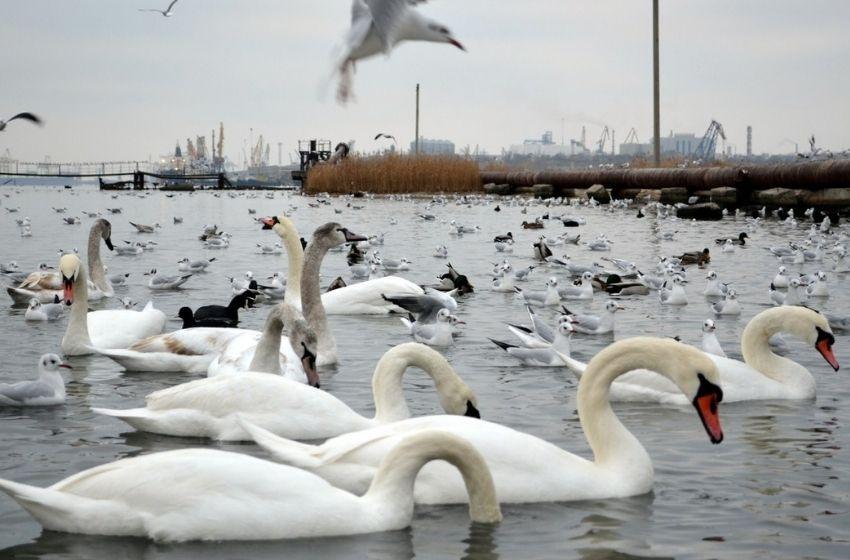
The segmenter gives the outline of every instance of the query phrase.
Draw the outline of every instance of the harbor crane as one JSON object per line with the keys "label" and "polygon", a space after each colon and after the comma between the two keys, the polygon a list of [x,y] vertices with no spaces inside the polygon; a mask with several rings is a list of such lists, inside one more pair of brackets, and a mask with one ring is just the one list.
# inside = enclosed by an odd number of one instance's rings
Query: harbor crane
{"label": "harbor crane", "polygon": [[712,119],[708,128],[705,134],[696,148],[693,154],[694,158],[704,161],[709,161],[715,159],[717,140],[718,136],[725,141],[726,137],[722,125],[717,121]]}
{"label": "harbor crane", "polygon": [[597,154],[604,154],[605,146],[609,139],[610,135],[609,127],[607,125],[603,128],[601,136],[597,144]]}

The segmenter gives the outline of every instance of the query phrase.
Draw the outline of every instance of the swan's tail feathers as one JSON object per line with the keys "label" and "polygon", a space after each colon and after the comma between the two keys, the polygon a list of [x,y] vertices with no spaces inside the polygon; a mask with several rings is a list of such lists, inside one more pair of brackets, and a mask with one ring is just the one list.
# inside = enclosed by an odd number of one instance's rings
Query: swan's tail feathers
{"label": "swan's tail feathers", "polygon": [[323,462],[317,453],[318,446],[300,443],[280,437],[265,429],[255,425],[240,416],[238,420],[240,424],[256,443],[272,454],[275,458],[287,464],[301,468],[318,468]]}
{"label": "swan's tail feathers", "polygon": [[129,418],[147,418],[151,416],[151,411],[145,408],[127,409],[109,409],[92,407],[92,411],[98,414],[114,417],[122,419]]}
{"label": "swan's tail feathers", "polygon": [[487,339],[489,340],[499,347],[506,351],[507,351],[511,348],[516,348],[517,346],[490,338]]}

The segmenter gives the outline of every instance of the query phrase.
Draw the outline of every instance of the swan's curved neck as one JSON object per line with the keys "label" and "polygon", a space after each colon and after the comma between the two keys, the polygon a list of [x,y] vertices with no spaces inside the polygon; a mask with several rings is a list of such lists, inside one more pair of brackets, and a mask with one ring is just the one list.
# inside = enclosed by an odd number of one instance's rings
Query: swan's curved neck
{"label": "swan's curved neck", "polygon": [[272,311],[267,320],[262,334],[259,340],[251,363],[249,367],[249,371],[277,374],[281,374],[279,356],[283,323],[280,316],[276,311]]}
{"label": "swan's curved neck", "polygon": [[785,323],[795,320],[786,321],[784,317],[785,309],[781,307],[771,312],[764,312],[752,318],[742,333],[741,343],[744,362],[767,377],[785,385],[794,386],[809,386],[814,384],[814,379],[810,372],[804,367],[790,359],[777,355],[770,349],[769,340],[774,334],[789,331]]}
{"label": "swan's curved neck", "polygon": [[371,484],[363,499],[372,503],[377,508],[400,515],[412,513],[414,505],[413,489],[415,480],[421,468],[431,460],[444,460],[456,467],[462,475],[469,497],[470,516],[474,522],[493,523],[501,521],[501,514],[492,476],[483,457],[467,442],[456,436],[443,432],[429,430],[420,432],[406,438],[389,452],[379,466]]}
{"label": "swan's curved neck", "polygon": [[630,477],[637,477],[637,473],[644,473],[652,477],[653,469],[649,455],[637,439],[620,421],[611,408],[609,397],[611,385],[617,377],[635,369],[643,367],[655,371],[653,355],[647,351],[639,352],[631,349],[614,354],[612,358],[600,364],[591,361],[580,380],[577,394],[578,412],[582,427],[595,458],[595,464],[600,467],[631,472]]}
{"label": "swan's curved neck", "polygon": [[102,228],[96,225],[90,230],[87,248],[88,269],[89,275],[91,280],[96,287],[106,295],[110,295],[113,291],[106,277],[100,253],[100,241],[102,237]]}
{"label": "swan's curved neck", "polygon": [[295,233],[284,236],[280,236],[286,248],[288,266],[287,269],[287,281],[285,295],[285,302],[298,308],[301,308],[302,292],[301,286],[304,262],[304,250],[298,237]]}
{"label": "swan's curved neck", "polygon": [[449,391],[448,386],[458,377],[447,362],[429,357],[426,352],[417,351],[415,346],[402,345],[394,348],[387,352],[378,363],[374,372],[372,380],[372,387],[375,406],[375,421],[383,423],[395,422],[409,418],[410,414],[403,392],[402,381],[404,374],[409,367],[416,367],[421,369],[433,379],[437,391],[442,395],[444,391]]}
{"label": "swan's curved neck", "polygon": [[320,270],[323,259],[327,252],[328,248],[316,243],[314,238],[309,244],[304,253],[302,276],[300,280],[301,292],[301,300],[304,317],[308,324],[315,332],[317,339],[317,351],[320,359],[336,356],[336,343],[328,328],[326,312],[322,302],[320,284]]}
{"label": "swan's curved neck", "polygon": [[68,324],[62,346],[72,347],[93,346],[89,335],[87,322],[88,304],[88,279],[84,268],[80,266],[73,285],[73,300]]}

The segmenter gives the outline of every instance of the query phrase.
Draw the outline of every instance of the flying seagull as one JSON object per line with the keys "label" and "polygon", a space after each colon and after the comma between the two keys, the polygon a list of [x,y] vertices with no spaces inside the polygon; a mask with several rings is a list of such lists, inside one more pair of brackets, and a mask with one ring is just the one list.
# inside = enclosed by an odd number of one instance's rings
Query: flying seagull
{"label": "flying seagull", "polygon": [[422,41],[448,43],[460,49],[465,50],[462,44],[456,40],[444,25],[420,15],[414,6],[426,0],[353,0],[351,12],[351,27],[346,36],[342,55],[336,62],[334,70],[339,72],[340,76],[337,98],[340,103],[345,103],[352,95],[352,75],[357,61],[382,53],[389,55],[395,46],[404,41]]}
{"label": "flying seagull", "polygon": [[22,119],[30,121],[36,124],[41,125],[42,123],[41,119],[35,115],[31,113],[27,112],[23,112],[15,115],[6,121],[0,120],[0,131],[2,131],[6,128],[7,124],[14,120],[18,119]]}
{"label": "flying seagull", "polygon": [[395,143],[397,143],[396,138],[392,135],[384,133],[378,133],[374,138],[374,140],[378,140],[380,138],[385,138],[390,139]]}
{"label": "flying seagull", "polygon": [[165,10],[153,9],[139,9],[139,11],[150,12],[156,12],[160,14],[165,17],[170,17],[173,15],[172,8],[176,4],[178,0],[172,0],[172,1]]}

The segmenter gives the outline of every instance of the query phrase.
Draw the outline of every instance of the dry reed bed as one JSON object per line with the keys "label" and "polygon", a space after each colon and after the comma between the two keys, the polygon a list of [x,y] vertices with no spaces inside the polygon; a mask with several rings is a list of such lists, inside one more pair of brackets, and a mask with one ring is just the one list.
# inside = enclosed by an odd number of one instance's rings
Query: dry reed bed
{"label": "dry reed bed", "polygon": [[320,165],[312,168],[309,172],[305,191],[312,194],[322,192],[334,194],[343,194],[355,191],[364,191],[381,194],[402,193],[425,193],[448,192],[461,193],[482,192],[482,187],[477,162],[455,156],[441,155],[421,155],[415,156],[391,155],[378,157],[351,157],[336,165]]}

